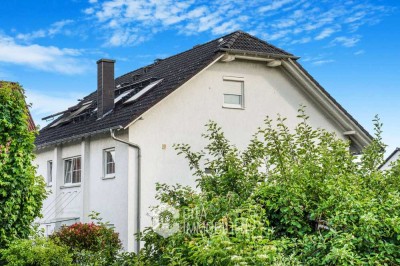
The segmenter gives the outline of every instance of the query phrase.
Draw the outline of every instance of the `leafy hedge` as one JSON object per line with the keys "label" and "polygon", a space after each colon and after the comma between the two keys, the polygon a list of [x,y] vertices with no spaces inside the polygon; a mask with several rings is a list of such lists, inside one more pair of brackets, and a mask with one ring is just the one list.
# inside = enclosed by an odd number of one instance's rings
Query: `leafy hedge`
{"label": "leafy hedge", "polygon": [[0,254],[2,258],[5,265],[12,266],[24,266],[22,265],[30,266],[34,265],[47,266],[67,266],[72,265],[72,255],[68,251],[68,247],[54,243],[53,241],[44,237],[36,236],[30,239],[21,239],[15,240],[9,245],[7,249],[0,250]]}
{"label": "leafy hedge", "polygon": [[195,191],[189,187],[157,185],[158,198],[162,203],[171,205],[180,212],[180,217],[173,222],[180,224],[180,231],[164,239],[151,228],[145,230],[140,238],[146,243],[140,254],[141,265],[400,265],[400,163],[395,164],[391,170],[381,172],[377,169],[383,160],[383,144],[381,140],[381,124],[375,119],[376,135],[374,141],[367,147],[358,162],[350,150],[348,141],[341,140],[333,134],[321,129],[313,129],[308,123],[308,117],[300,109],[299,123],[294,130],[288,129],[284,118],[278,118],[275,122],[267,118],[263,127],[259,129],[245,151],[241,152],[226,139],[221,129],[213,122],[208,123],[208,131],[204,136],[209,142],[204,151],[193,152],[188,144],[176,145],[177,150],[188,159],[191,168],[197,178],[196,182],[199,190]]}

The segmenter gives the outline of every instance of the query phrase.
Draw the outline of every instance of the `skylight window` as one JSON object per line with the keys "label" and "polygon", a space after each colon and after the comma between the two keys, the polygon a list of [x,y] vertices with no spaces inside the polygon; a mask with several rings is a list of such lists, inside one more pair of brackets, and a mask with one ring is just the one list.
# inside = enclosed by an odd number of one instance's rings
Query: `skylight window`
{"label": "skylight window", "polygon": [[151,83],[145,87],[141,90],[126,101],[123,103],[130,103],[136,100],[146,93],[147,92],[157,85],[162,82],[163,79],[162,79],[155,81]]}
{"label": "skylight window", "polygon": [[91,106],[92,101],[90,101],[85,103],[84,103],[76,110],[70,113],[69,115],[62,118],[52,125],[49,127],[54,127],[62,123],[70,121],[72,119],[80,114]]}
{"label": "skylight window", "polygon": [[133,91],[133,89],[129,90],[123,93],[114,99],[114,103],[116,104],[117,103],[123,98]]}

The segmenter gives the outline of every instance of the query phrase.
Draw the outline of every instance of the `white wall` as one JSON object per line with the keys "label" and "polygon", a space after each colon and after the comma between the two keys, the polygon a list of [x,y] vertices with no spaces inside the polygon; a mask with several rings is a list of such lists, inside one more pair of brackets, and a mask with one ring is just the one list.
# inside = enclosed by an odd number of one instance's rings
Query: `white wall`
{"label": "white wall", "polygon": [[[47,160],[53,160],[53,186],[46,188],[52,192],[44,202],[42,214],[45,216],[39,221],[45,225],[48,224],[54,226],[54,221],[70,218],[78,217],[81,222],[89,222],[88,214],[93,211],[99,212],[104,221],[108,221],[116,227],[116,231],[120,234],[120,238],[124,246],[128,248],[128,192],[127,187],[129,182],[129,178],[134,179],[134,176],[129,176],[128,167],[128,162],[132,156],[127,146],[111,139],[109,134],[97,136],[37,151],[37,157],[35,162],[38,166],[37,173],[46,177],[47,175]],[[63,163],[63,159],[77,156],[81,156],[82,169],[81,170],[81,183],[70,186],[64,185]],[[103,150],[109,148],[115,148],[116,164],[116,171],[115,178],[108,179],[104,179],[103,168]],[[122,139],[128,135],[121,135]]]}
{"label": "white wall", "polygon": [[400,150],[397,150],[393,156],[386,162],[385,163],[380,169],[381,170],[387,170],[391,168],[391,164],[395,162],[400,159]]}
{"label": "white wall", "polygon": [[[171,184],[180,183],[184,185],[194,185],[194,180],[189,169],[187,161],[181,156],[177,156],[172,145],[176,143],[188,143],[194,150],[198,151],[203,148],[205,143],[201,136],[205,129],[204,125],[210,120],[216,121],[223,129],[227,138],[239,148],[244,149],[259,126],[262,126],[266,115],[276,118],[277,113],[288,118],[287,123],[293,127],[298,123],[296,116],[300,104],[307,105],[307,112],[310,116],[310,123],[315,127],[320,127],[336,133],[341,136],[342,129],[331,123],[312,101],[305,96],[287,76],[278,68],[268,68],[265,63],[259,63],[240,61],[235,61],[228,63],[217,63],[193,79],[154,107],[130,127],[129,134],[130,141],[137,143],[142,147],[142,203],[141,207],[142,217],[142,230],[152,222],[147,214],[150,206],[158,205],[155,199],[155,183],[158,182]],[[224,76],[244,77],[245,91],[245,109],[228,109],[222,107],[223,99],[222,88]],[[165,143],[166,149],[161,148]]]}
{"label": "white wall", "polygon": [[[217,63],[194,78],[143,115],[142,118],[129,127],[129,134],[117,136],[138,144],[142,147],[141,230],[150,225],[149,207],[157,204],[155,197],[155,182],[173,184],[194,185],[194,179],[191,175],[187,162],[182,156],[178,156],[172,146],[177,143],[188,143],[197,151],[202,149],[206,143],[200,136],[206,129],[204,125],[210,120],[216,121],[223,129],[227,137],[240,149],[244,149],[257,128],[262,125],[267,114],[275,119],[277,113],[288,118],[287,122],[293,127],[297,124],[297,111],[300,104],[306,105],[311,124],[315,127],[320,127],[335,132],[341,137],[343,130],[329,120],[317,106],[278,68],[268,68],[265,63],[246,62],[237,60],[229,63]],[[135,232],[137,212],[136,204],[137,178],[137,150],[125,144],[113,141],[108,134],[90,138],[39,151],[36,162],[39,166],[38,173],[45,175],[47,160],[53,158],[57,180],[52,186],[53,193],[45,202],[44,209],[62,193],[75,191],[80,194],[66,208],[58,208],[57,217],[49,218],[59,218],[74,216],[85,222],[90,211],[100,212],[103,218],[115,225],[126,248],[131,251],[135,248],[133,233]],[[245,86],[245,109],[222,108],[223,100],[222,88],[224,76],[243,77]],[[63,170],[62,159],[80,154],[83,160],[82,181],[81,186],[70,188],[60,188],[63,184]],[[103,180],[103,149],[116,147],[116,179]]]}

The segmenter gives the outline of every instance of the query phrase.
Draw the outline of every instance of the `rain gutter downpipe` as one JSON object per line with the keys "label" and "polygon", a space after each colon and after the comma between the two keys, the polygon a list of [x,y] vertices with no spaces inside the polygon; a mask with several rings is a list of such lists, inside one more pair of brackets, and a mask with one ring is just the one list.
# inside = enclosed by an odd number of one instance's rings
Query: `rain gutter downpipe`
{"label": "rain gutter downpipe", "polygon": [[[125,144],[136,149],[137,149],[138,154],[137,156],[138,160],[137,171],[137,216],[136,231],[139,235],[140,233],[140,223],[141,209],[140,211],[141,203],[141,150],[140,146],[134,143],[117,138],[112,128],[110,128],[110,132],[111,136],[114,140]],[[139,255],[140,247],[140,238],[135,241],[137,242],[136,249],[137,255]],[[122,128],[121,126],[120,128],[116,130],[118,130]]]}

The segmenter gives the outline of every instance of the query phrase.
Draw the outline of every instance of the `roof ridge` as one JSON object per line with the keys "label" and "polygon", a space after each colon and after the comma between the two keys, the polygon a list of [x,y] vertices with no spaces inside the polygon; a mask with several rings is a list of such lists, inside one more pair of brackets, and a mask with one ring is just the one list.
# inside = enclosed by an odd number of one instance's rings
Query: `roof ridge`
{"label": "roof ridge", "polygon": [[251,38],[261,42],[269,46],[270,46],[275,49],[279,50],[279,51],[288,55],[294,56],[294,55],[274,45],[272,45],[272,44],[257,37],[246,32],[241,32]]}
{"label": "roof ridge", "polygon": [[[181,52],[162,59],[162,61],[175,57],[193,50],[202,47],[211,43],[227,37],[231,35],[237,34],[237,35],[232,43],[235,41],[240,34],[240,33],[244,33],[243,31],[239,30],[238,30],[217,38],[213,39],[209,41],[192,47],[192,48],[185,50]],[[154,63],[147,65],[134,70],[117,77],[114,79],[117,79],[127,75],[129,75],[141,69],[154,65]],[[233,38],[232,36],[231,39]]]}
{"label": "roof ridge", "polygon": [[229,49],[230,48],[231,48],[237,39],[240,35],[240,34],[244,33],[240,30],[236,31],[225,36],[224,37],[231,35],[233,36],[228,40],[224,46],[224,47]]}

